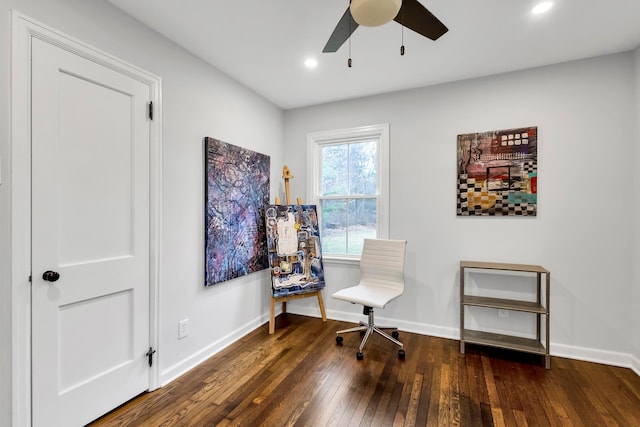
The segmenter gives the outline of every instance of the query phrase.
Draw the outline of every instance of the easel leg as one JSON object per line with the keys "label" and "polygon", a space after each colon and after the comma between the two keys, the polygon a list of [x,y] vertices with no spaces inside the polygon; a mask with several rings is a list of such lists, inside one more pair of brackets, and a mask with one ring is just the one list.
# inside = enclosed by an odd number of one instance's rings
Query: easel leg
{"label": "easel leg", "polygon": [[269,334],[274,334],[275,330],[275,309],[276,299],[272,297],[271,299],[270,308],[269,332]]}
{"label": "easel leg", "polygon": [[327,320],[322,294],[320,290],[319,290],[315,293],[317,293],[317,297],[320,310],[323,322],[326,322]]}

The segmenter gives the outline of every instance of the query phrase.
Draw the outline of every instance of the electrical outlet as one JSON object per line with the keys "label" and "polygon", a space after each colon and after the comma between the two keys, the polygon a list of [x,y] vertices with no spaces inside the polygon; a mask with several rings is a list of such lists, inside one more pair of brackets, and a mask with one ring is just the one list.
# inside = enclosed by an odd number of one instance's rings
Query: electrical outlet
{"label": "electrical outlet", "polygon": [[509,317],[509,310],[503,309],[498,309],[498,317]]}
{"label": "electrical outlet", "polygon": [[181,321],[180,321],[178,325],[178,339],[182,339],[186,337],[189,333],[189,319],[185,319]]}

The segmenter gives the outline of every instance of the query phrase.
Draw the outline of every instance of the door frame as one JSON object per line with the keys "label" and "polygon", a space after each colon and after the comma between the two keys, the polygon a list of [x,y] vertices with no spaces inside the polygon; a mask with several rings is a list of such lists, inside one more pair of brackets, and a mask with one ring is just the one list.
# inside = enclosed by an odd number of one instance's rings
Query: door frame
{"label": "door frame", "polygon": [[[160,307],[159,303],[161,234],[162,145],[161,138],[161,82],[160,78],[34,20],[12,9],[10,153],[11,233],[10,265],[11,271],[11,392],[12,426],[30,426],[32,405],[31,398],[31,220],[31,61],[31,40],[37,38],[99,64],[127,75],[150,86],[150,99],[153,103],[153,119],[150,123],[150,220],[149,311],[150,343],[160,354],[159,341]],[[149,373],[149,391],[159,387],[159,355]]]}

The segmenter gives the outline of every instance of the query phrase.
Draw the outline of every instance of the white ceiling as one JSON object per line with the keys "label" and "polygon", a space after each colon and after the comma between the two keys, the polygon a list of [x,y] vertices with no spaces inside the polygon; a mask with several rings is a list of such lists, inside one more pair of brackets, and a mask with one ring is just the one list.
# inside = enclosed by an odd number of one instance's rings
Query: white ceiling
{"label": "white ceiling", "polygon": [[[347,68],[348,42],[336,53],[322,53],[322,49],[348,4],[348,0],[108,0],[113,4],[282,108],[287,109],[471,78],[633,49],[640,45],[640,0],[554,0],[554,7],[545,15],[531,15],[530,10],[540,0],[419,0],[447,26],[450,31],[435,42],[404,28],[405,56],[399,55],[403,27],[393,21],[377,28],[358,27],[351,39],[352,68]],[[319,63],[317,69],[309,70],[302,64],[307,57],[315,57]]]}

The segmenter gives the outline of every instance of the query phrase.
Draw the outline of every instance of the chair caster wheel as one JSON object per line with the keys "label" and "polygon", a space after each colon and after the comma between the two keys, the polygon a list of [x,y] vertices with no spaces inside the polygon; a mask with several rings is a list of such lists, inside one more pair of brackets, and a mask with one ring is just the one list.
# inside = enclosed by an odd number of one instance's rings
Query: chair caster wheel
{"label": "chair caster wheel", "polygon": [[363,356],[364,357],[362,352],[357,352],[356,354],[357,360],[363,360]]}
{"label": "chair caster wheel", "polygon": [[338,345],[342,345],[343,341],[343,337],[341,336],[336,336],[336,344]]}
{"label": "chair caster wheel", "polygon": [[399,335],[399,332],[396,330],[392,331],[392,334],[391,334],[393,338],[398,339]]}
{"label": "chair caster wheel", "polygon": [[404,360],[405,358],[405,351],[402,349],[401,348],[398,352],[398,356],[400,360],[401,359]]}

